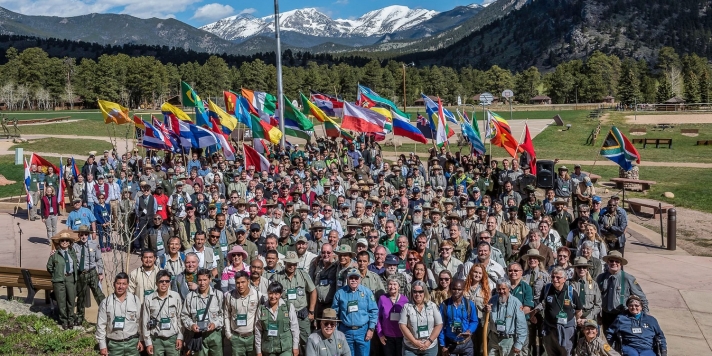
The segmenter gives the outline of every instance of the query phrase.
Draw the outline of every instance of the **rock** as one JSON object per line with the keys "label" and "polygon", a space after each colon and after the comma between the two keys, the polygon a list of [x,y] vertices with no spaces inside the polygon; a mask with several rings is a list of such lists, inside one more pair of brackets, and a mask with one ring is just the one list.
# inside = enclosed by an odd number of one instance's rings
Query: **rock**
{"label": "rock", "polygon": [[389,139],[388,139],[384,142],[384,146],[389,146],[398,147],[402,146],[402,143],[396,141],[392,138]]}
{"label": "rock", "polygon": [[670,192],[666,192],[661,195],[663,196],[670,199],[674,199],[675,196],[674,193]]}
{"label": "rock", "polygon": [[26,139],[18,138],[14,138],[13,141],[13,143],[19,144],[20,143],[25,143],[29,141]]}
{"label": "rock", "polygon": [[14,182],[16,181],[12,181],[7,179],[2,175],[0,175],[0,186],[8,185],[16,183]]}

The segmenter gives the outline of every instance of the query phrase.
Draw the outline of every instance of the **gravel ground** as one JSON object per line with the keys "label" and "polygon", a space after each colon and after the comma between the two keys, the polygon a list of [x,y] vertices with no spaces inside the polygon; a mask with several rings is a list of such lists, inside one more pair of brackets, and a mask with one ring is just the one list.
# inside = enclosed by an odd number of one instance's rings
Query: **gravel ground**
{"label": "gravel ground", "polygon": [[0,299],[0,309],[11,313],[16,316],[23,315],[32,315],[32,314],[40,316],[44,315],[51,316],[51,307],[48,305],[35,305],[31,306],[20,301],[9,301],[6,299]]}

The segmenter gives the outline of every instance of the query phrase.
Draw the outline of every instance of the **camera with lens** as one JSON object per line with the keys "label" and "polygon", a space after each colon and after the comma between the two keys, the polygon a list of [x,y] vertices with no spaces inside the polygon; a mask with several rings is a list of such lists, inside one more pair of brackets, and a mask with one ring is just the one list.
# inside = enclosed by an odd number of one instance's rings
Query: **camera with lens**
{"label": "camera with lens", "polygon": [[147,327],[148,329],[152,329],[157,328],[158,324],[158,320],[156,318],[152,317],[151,317],[149,321],[147,323]]}
{"label": "camera with lens", "polygon": [[453,333],[456,335],[458,335],[462,333],[463,331],[462,327],[460,326],[454,326],[453,329]]}

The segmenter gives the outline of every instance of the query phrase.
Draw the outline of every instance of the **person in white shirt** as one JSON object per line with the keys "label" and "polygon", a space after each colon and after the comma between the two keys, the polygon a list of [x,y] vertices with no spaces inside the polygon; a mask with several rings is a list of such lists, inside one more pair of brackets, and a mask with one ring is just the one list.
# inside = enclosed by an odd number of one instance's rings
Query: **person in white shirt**
{"label": "person in white shirt", "polygon": [[210,270],[213,278],[217,276],[218,272],[217,270],[218,264],[215,258],[214,252],[211,247],[204,246],[207,238],[204,231],[203,233],[202,231],[195,234],[194,239],[194,244],[190,251],[195,253],[199,259],[198,267]]}
{"label": "person in white shirt", "polygon": [[473,265],[480,263],[486,266],[488,276],[491,280],[495,281],[506,276],[503,266],[491,259],[491,246],[489,243],[482,241],[477,246],[477,258],[473,261],[466,262],[459,270],[457,276],[458,279],[466,279]]}

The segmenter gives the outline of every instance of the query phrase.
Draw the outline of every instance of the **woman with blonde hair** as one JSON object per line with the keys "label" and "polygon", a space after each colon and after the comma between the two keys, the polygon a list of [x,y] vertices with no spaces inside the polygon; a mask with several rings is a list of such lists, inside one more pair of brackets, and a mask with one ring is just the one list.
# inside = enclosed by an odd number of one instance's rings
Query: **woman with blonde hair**
{"label": "woman with blonde hair", "polygon": [[[495,289],[495,284],[491,281],[490,281],[484,264],[478,263],[471,268],[465,281],[464,291],[463,293],[466,298],[473,301],[477,309],[477,315],[480,320],[482,320],[484,316],[484,311],[491,297],[492,293]],[[483,338],[483,330],[482,325],[478,325],[478,328],[473,335],[473,345],[481,345]],[[482,354],[478,348],[482,346],[475,346],[474,354],[477,355]]]}
{"label": "woman with blonde hair", "polygon": [[412,286],[412,298],[408,303],[404,305],[400,315],[399,326],[403,335],[403,356],[435,356],[438,352],[438,338],[442,329],[443,323],[442,316],[437,305],[431,300],[425,283],[417,280]]}
{"label": "woman with blonde hair", "polygon": [[581,256],[581,247],[585,241],[591,241],[594,247],[592,252],[592,256],[596,258],[601,259],[607,255],[607,250],[606,243],[600,235],[599,235],[595,225],[588,223],[583,228],[584,238],[580,239],[578,243],[577,250],[577,256]]}

